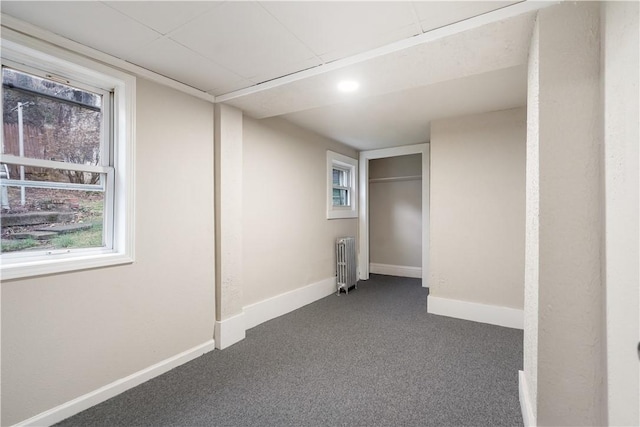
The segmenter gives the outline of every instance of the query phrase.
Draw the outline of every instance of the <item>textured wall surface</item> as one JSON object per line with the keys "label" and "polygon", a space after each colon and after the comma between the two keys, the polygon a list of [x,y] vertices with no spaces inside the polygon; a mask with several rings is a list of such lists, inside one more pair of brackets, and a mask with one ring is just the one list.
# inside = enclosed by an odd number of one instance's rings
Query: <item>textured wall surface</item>
{"label": "textured wall surface", "polygon": [[357,219],[326,219],[327,179],[326,150],[331,150],[357,159],[356,151],[336,142],[304,130],[281,119],[255,120],[245,116],[243,125],[244,143],[243,189],[243,262],[244,306],[335,276],[335,238],[343,236],[357,236]]}
{"label": "textured wall surface", "polygon": [[526,162],[526,226],[525,249],[525,284],[524,307],[524,341],[523,345],[524,367],[531,407],[534,417],[537,411],[538,316],[539,250],[539,123],[539,29],[537,22],[532,37],[530,49],[528,69],[527,137]]}
{"label": "textured wall surface", "polygon": [[633,349],[640,339],[640,311],[639,236],[639,104],[640,79],[639,54],[639,2],[603,2],[602,7],[603,51],[604,109],[606,215],[606,259],[607,317],[608,405],[609,425],[640,425],[640,365]]}
{"label": "textured wall surface", "polygon": [[523,309],[524,279],[526,111],[524,107],[433,122],[431,140],[431,186],[430,295],[440,297],[519,309]]}
{"label": "textured wall surface", "polygon": [[[2,282],[2,425],[11,425],[71,400],[212,339],[214,321],[213,124],[213,105],[178,92],[140,79],[137,84],[135,223],[135,260],[134,264],[43,277]],[[170,168],[172,179],[165,179]]]}
{"label": "textured wall surface", "polygon": [[603,362],[603,346],[604,332],[602,267],[602,199],[601,183],[602,131],[600,85],[600,39],[599,4],[594,2],[572,2],[544,9],[539,12],[539,140],[540,170],[539,275],[537,418],[538,425],[605,425]]}
{"label": "textured wall surface", "polygon": [[401,266],[422,267],[422,206],[421,155],[411,155],[370,160],[369,165],[369,178],[386,178],[413,177],[409,180],[369,182],[370,262],[391,265]]}
{"label": "textured wall surface", "polygon": [[243,191],[243,112],[235,108],[220,104],[215,105],[215,159],[216,219],[216,292],[217,320],[223,320],[242,312],[243,286],[243,259],[242,255],[243,239],[243,200],[241,196]]}

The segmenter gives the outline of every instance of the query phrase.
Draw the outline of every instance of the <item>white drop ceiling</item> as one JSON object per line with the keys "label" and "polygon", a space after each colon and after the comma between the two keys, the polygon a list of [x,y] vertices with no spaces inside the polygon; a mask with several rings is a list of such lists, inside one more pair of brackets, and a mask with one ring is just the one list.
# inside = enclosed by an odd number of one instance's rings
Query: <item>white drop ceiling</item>
{"label": "white drop ceiling", "polygon": [[[361,150],[411,144],[429,141],[429,124],[433,119],[520,106],[526,104],[526,60],[534,16],[531,10],[544,6],[539,2],[493,1],[410,2],[274,1],[261,2],[167,1],[2,1],[2,13],[162,75],[215,96],[216,100],[236,106],[255,118],[280,117]],[[361,89],[353,94],[339,94],[335,89],[338,80],[345,77],[359,79]]]}

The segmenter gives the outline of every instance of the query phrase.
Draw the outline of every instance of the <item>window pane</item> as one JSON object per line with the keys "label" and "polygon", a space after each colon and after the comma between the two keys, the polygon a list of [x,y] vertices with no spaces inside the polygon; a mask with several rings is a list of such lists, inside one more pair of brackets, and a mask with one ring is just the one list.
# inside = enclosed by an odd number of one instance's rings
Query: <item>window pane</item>
{"label": "window pane", "polygon": [[333,192],[333,206],[347,206],[349,205],[348,198],[348,191],[344,189],[335,189],[334,187]]}
{"label": "window pane", "polygon": [[0,252],[30,252],[36,250],[48,250],[99,247],[104,247],[103,223],[104,193],[100,192],[37,188],[24,188],[25,196],[25,205],[21,204],[21,188],[1,186],[3,210],[1,228],[1,239]]}
{"label": "window pane", "polygon": [[332,179],[334,187],[335,186],[348,186],[348,171],[341,169],[334,168],[333,171],[333,175]]}
{"label": "window pane", "polygon": [[[3,149],[5,154],[20,155],[20,133],[22,132],[22,149],[24,157],[68,162],[72,163],[97,165],[100,160],[102,119],[102,95],[97,94],[77,88],[4,67],[2,71],[3,87],[3,122],[4,142]],[[22,121],[19,116],[21,111]]]}

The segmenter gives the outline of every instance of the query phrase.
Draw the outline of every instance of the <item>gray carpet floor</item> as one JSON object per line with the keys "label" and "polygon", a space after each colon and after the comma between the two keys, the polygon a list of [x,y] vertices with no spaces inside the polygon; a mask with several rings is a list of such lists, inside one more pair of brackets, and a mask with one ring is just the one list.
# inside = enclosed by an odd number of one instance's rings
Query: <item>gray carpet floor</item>
{"label": "gray carpet floor", "polygon": [[249,330],[245,340],[224,350],[216,350],[66,420],[59,426],[444,426],[522,426],[518,395],[518,370],[522,368],[522,331],[427,314],[426,309],[427,289],[420,287],[420,280],[373,275],[370,280],[359,284],[358,289],[346,295],[333,295]]}

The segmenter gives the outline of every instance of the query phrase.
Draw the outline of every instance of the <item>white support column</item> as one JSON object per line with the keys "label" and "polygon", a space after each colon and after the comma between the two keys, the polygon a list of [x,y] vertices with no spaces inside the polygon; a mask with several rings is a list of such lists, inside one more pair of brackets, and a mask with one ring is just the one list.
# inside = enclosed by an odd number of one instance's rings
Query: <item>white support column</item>
{"label": "white support column", "polygon": [[539,160],[539,240],[537,362],[537,402],[535,418],[538,425],[606,425],[605,359],[603,261],[602,121],[602,104],[600,90],[600,4],[592,2],[565,2],[559,5],[542,10],[538,14],[539,60],[538,124]]}
{"label": "white support column", "polygon": [[243,194],[242,190],[243,152],[243,121],[242,110],[216,103],[214,112],[215,122],[215,192],[216,256],[216,315],[215,336],[216,348],[223,349],[245,338],[245,326],[243,308],[242,252],[242,206]]}

